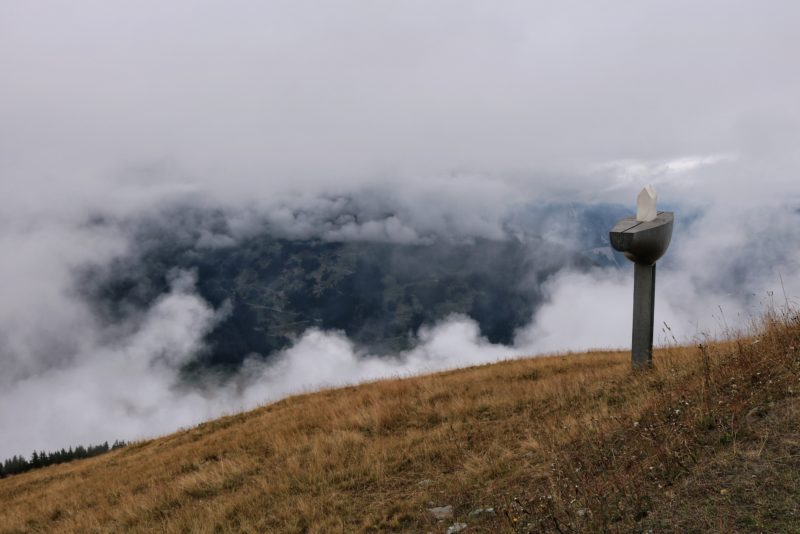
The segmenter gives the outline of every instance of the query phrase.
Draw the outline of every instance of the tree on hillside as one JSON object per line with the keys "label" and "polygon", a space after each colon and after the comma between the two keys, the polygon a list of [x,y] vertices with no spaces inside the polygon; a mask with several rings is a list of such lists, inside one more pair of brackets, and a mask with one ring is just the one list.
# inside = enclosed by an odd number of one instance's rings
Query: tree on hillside
{"label": "tree on hillside", "polygon": [[103,454],[111,450],[126,446],[128,444],[123,440],[115,440],[113,446],[109,446],[107,441],[101,444],[88,446],[78,445],[73,449],[71,445],[68,450],[62,449],[51,452],[33,450],[30,461],[25,458],[26,457],[15,455],[0,463],[0,478],[24,472],[33,469],[71,461],[76,459],[87,458]]}

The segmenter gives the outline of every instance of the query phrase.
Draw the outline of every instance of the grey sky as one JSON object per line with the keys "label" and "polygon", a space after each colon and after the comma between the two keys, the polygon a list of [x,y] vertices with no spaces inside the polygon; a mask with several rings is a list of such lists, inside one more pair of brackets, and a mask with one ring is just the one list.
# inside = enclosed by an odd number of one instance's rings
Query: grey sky
{"label": "grey sky", "polygon": [[583,188],[590,199],[634,174],[632,190],[670,161],[697,158],[722,161],[722,176],[710,164],[660,176],[662,193],[705,194],[710,183],[728,185],[738,199],[752,197],[749,185],[758,174],[760,197],[797,192],[800,73],[798,19],[800,8],[795,2],[387,2],[376,1],[292,2],[2,2],[0,9],[0,62],[5,68],[0,94],[0,167],[3,197],[21,207],[65,208],[64,204],[101,202],[122,208],[198,188],[232,200],[292,191],[339,190],[365,184],[412,185],[454,173],[473,173],[511,183],[515,193],[541,194],[555,175],[564,189]]}

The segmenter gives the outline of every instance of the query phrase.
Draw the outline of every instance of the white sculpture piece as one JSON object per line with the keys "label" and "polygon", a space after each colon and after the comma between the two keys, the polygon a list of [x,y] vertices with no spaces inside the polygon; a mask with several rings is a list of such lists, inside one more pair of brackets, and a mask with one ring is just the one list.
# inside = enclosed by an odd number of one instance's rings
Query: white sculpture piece
{"label": "white sculpture piece", "polygon": [[647,185],[639,194],[637,198],[637,207],[636,220],[642,222],[647,222],[655,220],[657,216],[657,211],[656,207],[657,195],[652,185]]}

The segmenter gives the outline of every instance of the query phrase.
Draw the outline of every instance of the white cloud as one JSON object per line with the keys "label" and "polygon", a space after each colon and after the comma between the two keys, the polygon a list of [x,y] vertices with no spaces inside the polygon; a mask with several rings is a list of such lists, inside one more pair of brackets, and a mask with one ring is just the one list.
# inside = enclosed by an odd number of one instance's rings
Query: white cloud
{"label": "white cloud", "polygon": [[[627,160],[614,161],[598,165],[594,172],[599,173],[610,174],[615,181],[607,189],[613,191],[630,188],[649,183],[659,185],[666,185],[675,190],[694,188],[704,190],[697,177],[702,175],[697,172],[704,167],[733,162],[738,158],[735,154],[711,154],[702,156],[687,156],[671,159],[651,161]],[[727,196],[727,190],[715,191],[715,201]]]}

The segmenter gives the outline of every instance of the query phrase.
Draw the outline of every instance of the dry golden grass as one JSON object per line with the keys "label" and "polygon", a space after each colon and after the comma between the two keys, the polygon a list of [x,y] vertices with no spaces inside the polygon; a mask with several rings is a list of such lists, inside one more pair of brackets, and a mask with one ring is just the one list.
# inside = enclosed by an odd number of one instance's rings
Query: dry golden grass
{"label": "dry golden grass", "polygon": [[[766,461],[773,455],[790,468],[782,491],[797,479],[798,434],[792,424],[774,425],[753,413],[786,413],[780,421],[800,420],[794,401],[800,369],[800,325],[796,317],[768,318],[750,339],[699,347],[675,347],[656,351],[656,368],[648,372],[631,372],[628,354],[604,352],[509,361],[420,377],[382,381],[294,397],[245,413],[220,419],[158,439],[141,442],[96,458],[45,468],[0,480],[0,532],[336,532],[381,531],[444,532],[455,520],[469,524],[468,532],[668,529],[683,524],[682,530],[717,528],[781,530],[796,523],[798,489],[788,492],[777,518],[761,517],[757,508],[740,517],[730,511],[765,488],[761,484],[735,485],[738,454]],[[452,504],[455,518],[438,522],[427,508]],[[725,489],[713,486],[719,464],[729,466]],[[496,512],[470,515],[472,510],[489,507]]]}

